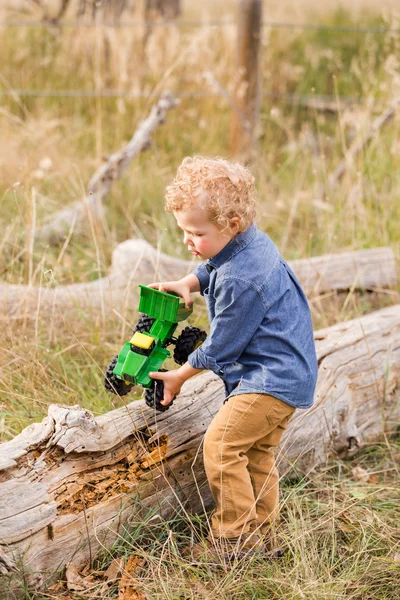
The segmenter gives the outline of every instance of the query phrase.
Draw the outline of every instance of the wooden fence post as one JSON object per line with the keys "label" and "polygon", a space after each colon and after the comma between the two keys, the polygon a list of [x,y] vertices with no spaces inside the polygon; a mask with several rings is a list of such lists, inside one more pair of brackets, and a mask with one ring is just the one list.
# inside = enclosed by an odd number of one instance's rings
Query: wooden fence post
{"label": "wooden fence post", "polygon": [[235,92],[235,103],[237,107],[232,116],[230,148],[232,154],[249,155],[254,148],[256,138],[261,96],[260,55],[262,19],[262,0],[239,0],[238,27],[238,63],[239,79]]}

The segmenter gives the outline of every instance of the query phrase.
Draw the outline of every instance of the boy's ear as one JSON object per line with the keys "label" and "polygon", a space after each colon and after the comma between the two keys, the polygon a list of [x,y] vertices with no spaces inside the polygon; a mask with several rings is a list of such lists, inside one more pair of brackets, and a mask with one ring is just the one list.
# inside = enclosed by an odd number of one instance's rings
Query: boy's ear
{"label": "boy's ear", "polygon": [[240,228],[240,218],[238,217],[234,217],[230,219],[230,223],[231,231],[232,233],[236,234],[239,232]]}

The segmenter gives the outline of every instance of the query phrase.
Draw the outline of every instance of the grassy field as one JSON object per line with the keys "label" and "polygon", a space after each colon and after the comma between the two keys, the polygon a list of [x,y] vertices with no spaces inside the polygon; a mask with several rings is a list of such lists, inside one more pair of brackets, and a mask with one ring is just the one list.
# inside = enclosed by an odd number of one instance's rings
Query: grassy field
{"label": "grassy field", "polygon": [[[109,272],[113,247],[125,239],[141,236],[168,254],[188,258],[172,217],[163,212],[163,191],[184,156],[196,153],[229,156],[230,109],[225,99],[211,93],[202,75],[208,69],[230,94],[235,86],[235,30],[233,25],[185,27],[155,27],[144,48],[142,27],[99,28],[1,27],[0,114],[2,141],[0,149],[0,273],[2,282],[52,286],[93,280]],[[342,8],[309,0],[299,10],[299,3],[283,3],[268,9],[267,20],[322,23],[342,30],[263,29],[263,92],[258,155],[251,164],[259,192],[258,225],[270,235],[287,259],[387,245],[400,257],[400,172],[398,166],[400,123],[398,115],[365,146],[336,188],[329,187],[328,178],[353,142],[366,132],[371,123],[400,92],[400,52],[399,15],[385,4],[352,2]],[[203,521],[144,524],[103,560],[135,551],[148,559],[138,579],[149,598],[259,598],[395,600],[399,575],[398,481],[399,441],[395,438],[365,449],[353,462],[334,462],[318,474],[284,483],[284,531],[290,550],[288,558],[276,564],[257,560],[229,571],[206,563],[194,567],[180,558],[177,550],[194,531],[201,535]],[[37,321],[0,318],[0,441],[6,441],[46,414],[49,403],[79,404],[100,415],[121,403],[103,391],[103,369],[122,344],[120,317],[78,312],[61,320],[55,334],[46,314],[39,314]],[[102,227],[81,237],[72,236],[66,247],[29,242],[41,224],[60,208],[81,197],[92,174],[107,156],[124,145],[164,89],[175,91],[182,101],[153,136],[152,148],[135,160],[107,197],[107,215]],[[315,328],[351,318],[398,301],[393,291],[310,298]],[[185,16],[231,18],[235,11],[219,3],[205,3],[201,11],[186,1]],[[323,97],[335,110],[321,111],[301,104],[297,97]],[[359,482],[351,469],[360,465],[374,475],[369,482]],[[205,307],[197,300],[193,324],[206,324]],[[90,94],[106,90],[119,91],[120,97],[96,97]],[[350,31],[353,26],[372,28],[370,32]],[[130,307],[129,322],[136,320],[135,307]],[[17,92],[24,89],[36,91],[37,97]],[[80,94],[66,96],[65,90],[80,90]],[[326,187],[326,197],[320,198],[321,185]],[[383,35],[377,28],[392,29]]]}

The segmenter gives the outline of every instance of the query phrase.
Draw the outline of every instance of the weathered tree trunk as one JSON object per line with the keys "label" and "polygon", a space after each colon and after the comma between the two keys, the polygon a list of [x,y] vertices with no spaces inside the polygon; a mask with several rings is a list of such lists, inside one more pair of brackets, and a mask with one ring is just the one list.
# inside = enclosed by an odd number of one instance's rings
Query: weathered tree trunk
{"label": "weathered tree trunk", "polygon": [[[104,547],[110,547],[126,527],[133,526],[150,509],[165,517],[177,510],[198,511],[211,504],[201,457],[202,437],[224,399],[223,384],[208,371],[186,383],[180,396],[168,413],[156,414],[140,400],[94,419],[91,414],[77,407],[50,406],[47,418],[30,426],[14,439],[0,446],[0,570],[3,574],[1,598],[11,597],[12,575],[23,573],[30,586],[42,585],[70,561],[80,565],[91,559]],[[364,443],[380,439],[383,433],[393,431],[399,423],[400,409],[398,398],[400,387],[400,304],[361,318],[318,331],[315,335],[320,367],[315,406],[307,411],[297,411],[284,437],[279,452],[280,473],[307,472],[325,463],[332,454],[346,456],[354,454]]]}
{"label": "weathered tree trunk", "polygon": [[[93,282],[68,285],[54,288],[34,287],[26,285],[0,284],[0,314],[9,318],[19,318],[36,319],[39,312],[45,314],[49,317],[56,317],[60,312],[73,311],[91,308],[98,311],[108,311],[112,308],[124,309],[135,303],[136,284],[161,280],[174,280],[184,276],[195,268],[194,262],[174,258],[159,252],[144,240],[133,239],[120,243],[113,252],[111,272],[108,276]],[[383,247],[369,250],[364,250],[289,261],[303,288],[307,294],[311,295],[333,290],[362,289],[379,289],[396,285],[397,281],[395,258],[392,249]]]}

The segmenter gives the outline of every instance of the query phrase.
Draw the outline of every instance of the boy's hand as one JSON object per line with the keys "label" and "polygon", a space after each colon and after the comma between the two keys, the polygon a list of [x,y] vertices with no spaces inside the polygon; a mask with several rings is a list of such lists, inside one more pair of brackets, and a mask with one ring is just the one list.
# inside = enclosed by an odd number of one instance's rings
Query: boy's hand
{"label": "boy's hand", "polygon": [[189,283],[182,280],[177,281],[159,282],[148,284],[147,288],[148,287],[159,290],[160,291],[169,293],[173,292],[184,299],[186,308],[190,308],[192,303],[191,294],[191,289]]}
{"label": "boy's hand", "polygon": [[162,380],[164,383],[164,397],[161,403],[164,406],[168,406],[172,401],[175,396],[178,395],[185,380],[178,374],[178,370],[171,370],[173,371],[159,372],[149,372],[149,376],[153,379],[158,380]]}

